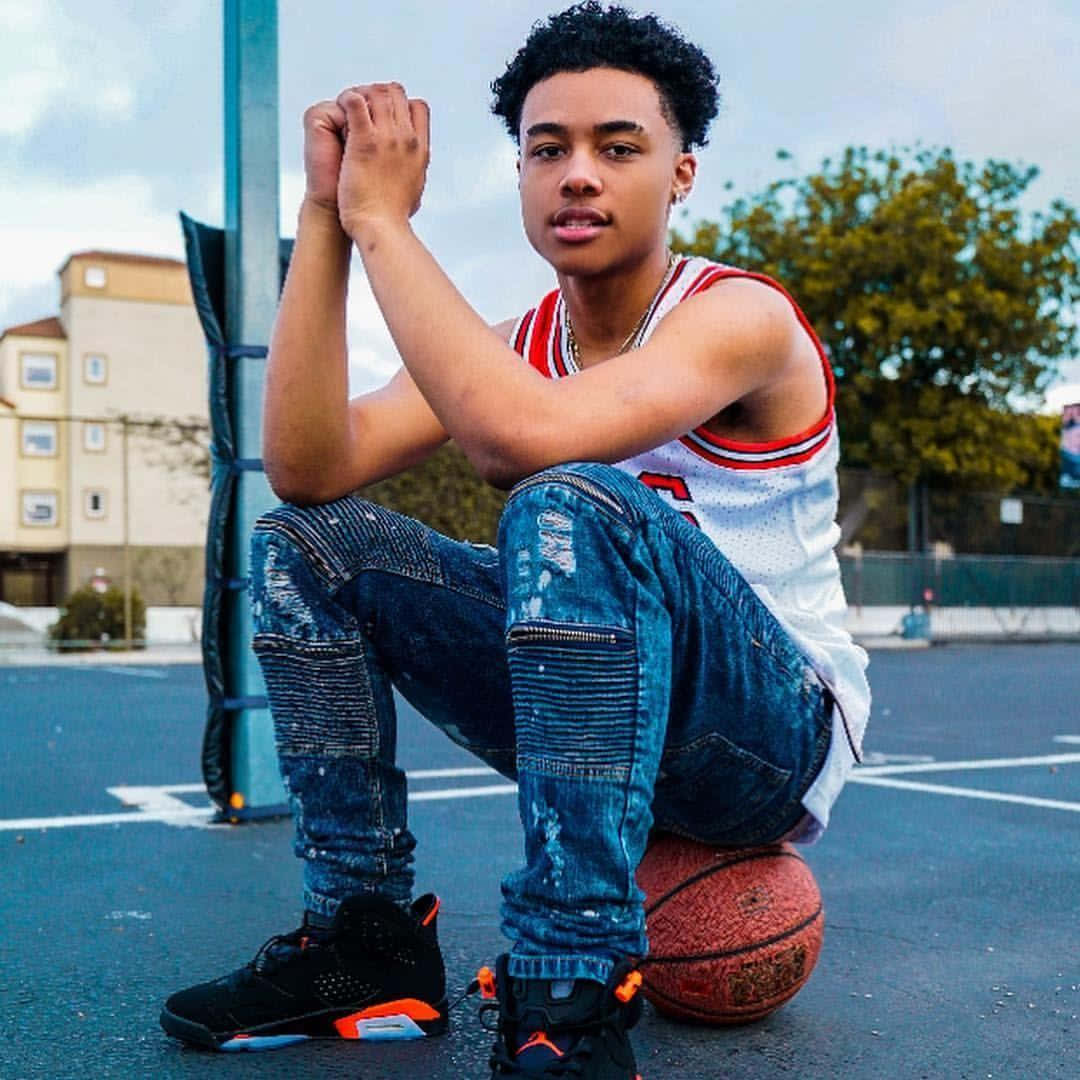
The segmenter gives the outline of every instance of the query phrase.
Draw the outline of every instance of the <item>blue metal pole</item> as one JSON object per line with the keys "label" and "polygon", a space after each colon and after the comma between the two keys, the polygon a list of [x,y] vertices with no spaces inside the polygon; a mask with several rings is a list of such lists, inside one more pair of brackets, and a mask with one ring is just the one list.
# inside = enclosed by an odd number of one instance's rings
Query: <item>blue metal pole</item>
{"label": "blue metal pole", "polygon": [[[224,0],[225,111],[225,250],[226,340],[232,345],[267,346],[279,297],[277,0]],[[246,811],[283,805],[285,796],[278,769],[269,711],[264,705],[265,687],[251,647],[252,630],[246,593],[234,594],[223,643],[228,696],[236,703],[232,728],[231,808]],[[232,361],[230,394],[237,458],[250,463],[261,459],[261,416],[265,359],[241,355]],[[233,578],[247,578],[249,540],[257,516],[276,503],[262,470],[244,469],[236,474],[236,494],[229,528],[227,565]]]}

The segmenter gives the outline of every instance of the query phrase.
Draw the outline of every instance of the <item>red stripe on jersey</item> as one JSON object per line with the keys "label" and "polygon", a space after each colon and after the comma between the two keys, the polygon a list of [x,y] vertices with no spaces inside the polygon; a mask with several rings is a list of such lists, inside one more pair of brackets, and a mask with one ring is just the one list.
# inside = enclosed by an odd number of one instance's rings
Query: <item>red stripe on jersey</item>
{"label": "red stripe on jersey", "polygon": [[519,323],[518,330],[513,342],[513,347],[519,355],[524,355],[524,349],[528,334],[529,329],[534,319],[536,312],[536,308],[529,310],[521,319]]}
{"label": "red stripe on jersey", "polygon": [[713,268],[700,276],[686,293],[682,299],[686,299],[705,291],[718,281],[727,276],[723,270],[719,268]]}
{"label": "red stripe on jersey", "polygon": [[644,322],[644,326],[648,326],[654,316],[656,311],[660,308],[665,299],[682,275],[686,267],[689,263],[689,259],[681,259],[677,265],[669,280],[652,304],[648,314]]}
{"label": "red stripe on jersey", "polygon": [[714,265],[710,265],[698,273],[698,274],[689,284],[679,301],[686,299],[694,293],[699,285],[708,277],[714,274],[719,268]]}
{"label": "red stripe on jersey", "polygon": [[559,296],[558,290],[554,290],[544,297],[537,309],[528,356],[529,364],[546,377],[552,378],[549,362],[548,346],[554,319],[554,312]]}
{"label": "red stripe on jersey", "polygon": [[564,323],[566,316],[565,301],[556,306],[562,317],[555,320],[552,330],[551,356],[556,374],[560,377],[565,377],[570,373],[563,353],[562,344],[564,333]]}
{"label": "red stripe on jersey", "polygon": [[[822,417],[814,424],[800,432],[782,439],[755,443],[724,439],[710,432],[703,425],[693,430],[695,435],[712,446],[721,450],[755,453],[774,451],[797,445],[824,432],[832,424],[835,401],[835,379],[823,345],[806,316],[794,299],[781,284],[763,274],[726,267],[713,267],[698,277],[684,298],[706,289],[722,280],[737,278],[752,279],[778,290],[790,303],[801,325],[810,337],[819,355],[827,388],[827,403]],[[792,464],[795,460],[786,458],[782,462],[754,463],[743,467],[762,468],[774,463]],[[816,450],[806,455],[795,455],[803,461]]]}
{"label": "red stripe on jersey", "polygon": [[696,455],[716,465],[739,470],[760,470],[783,467],[802,463],[817,455],[828,443],[832,428],[830,423],[820,439],[811,446],[801,452],[771,459],[758,461],[715,453],[701,446],[686,436],[679,437],[679,442]]}

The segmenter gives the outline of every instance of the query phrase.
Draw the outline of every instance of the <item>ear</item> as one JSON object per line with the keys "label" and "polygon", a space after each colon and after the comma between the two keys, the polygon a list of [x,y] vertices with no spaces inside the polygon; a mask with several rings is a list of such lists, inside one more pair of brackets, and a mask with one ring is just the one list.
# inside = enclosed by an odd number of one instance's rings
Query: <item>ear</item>
{"label": "ear", "polygon": [[697,158],[691,153],[682,152],[677,155],[674,163],[672,188],[673,202],[682,202],[691,193],[697,170]]}

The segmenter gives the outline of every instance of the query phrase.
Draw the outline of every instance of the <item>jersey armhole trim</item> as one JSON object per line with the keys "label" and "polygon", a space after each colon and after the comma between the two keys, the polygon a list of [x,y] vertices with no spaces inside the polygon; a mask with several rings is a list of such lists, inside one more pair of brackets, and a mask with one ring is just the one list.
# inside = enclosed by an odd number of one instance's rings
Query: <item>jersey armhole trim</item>
{"label": "jersey armhole trim", "polygon": [[[691,435],[706,445],[701,449],[714,448],[722,452],[739,454],[770,455],[787,450],[797,455],[806,450],[807,441],[820,442],[813,450],[798,459],[805,460],[825,444],[827,434],[835,422],[835,379],[824,346],[804,313],[794,299],[780,283],[764,274],[722,266],[713,266],[702,272],[690,285],[684,294],[683,300],[697,294],[726,279],[737,278],[751,279],[767,285],[781,293],[791,305],[800,324],[809,336],[819,356],[826,385],[827,401],[823,416],[810,427],[785,438],[763,442],[743,442],[722,438],[700,426],[679,441],[699,453],[698,447],[686,442]],[[778,462],[744,466],[762,468]],[[784,460],[782,464],[795,464],[795,460]],[[729,459],[717,464],[733,464]]]}

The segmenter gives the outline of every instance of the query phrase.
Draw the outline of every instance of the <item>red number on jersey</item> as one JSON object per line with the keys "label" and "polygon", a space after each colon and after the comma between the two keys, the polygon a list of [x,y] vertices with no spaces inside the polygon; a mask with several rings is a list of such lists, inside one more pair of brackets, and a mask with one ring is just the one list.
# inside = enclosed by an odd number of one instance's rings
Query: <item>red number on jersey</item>
{"label": "red number on jersey", "polygon": [[[676,475],[647,472],[641,472],[638,477],[639,481],[654,490],[660,492],[667,492],[676,501],[693,502],[688,486],[684,478]],[[681,510],[682,514],[693,526],[701,528],[697,518],[689,511]]]}

